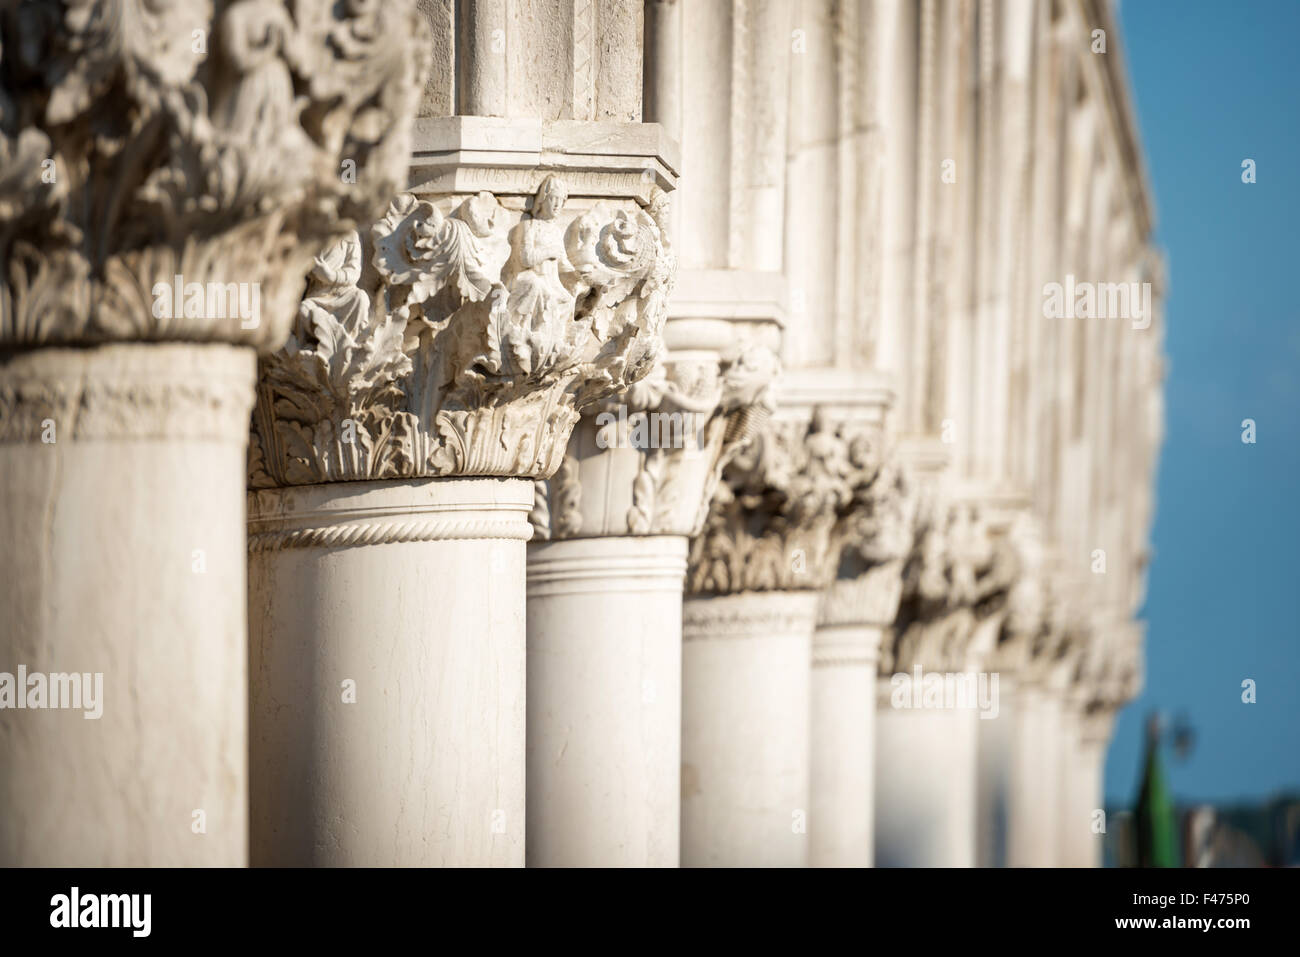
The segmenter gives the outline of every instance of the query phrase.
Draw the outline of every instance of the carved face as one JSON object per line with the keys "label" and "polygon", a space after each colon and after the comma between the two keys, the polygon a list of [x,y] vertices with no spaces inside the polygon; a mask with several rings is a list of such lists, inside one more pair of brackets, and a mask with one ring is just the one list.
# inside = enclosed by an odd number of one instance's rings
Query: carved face
{"label": "carved face", "polygon": [[563,208],[567,200],[567,191],[562,183],[556,178],[549,175],[539,188],[534,205],[534,217],[548,220],[554,218]]}
{"label": "carved face", "polygon": [[875,444],[867,434],[856,434],[851,437],[849,447],[849,460],[855,468],[865,471],[873,471],[879,462],[875,450]]}

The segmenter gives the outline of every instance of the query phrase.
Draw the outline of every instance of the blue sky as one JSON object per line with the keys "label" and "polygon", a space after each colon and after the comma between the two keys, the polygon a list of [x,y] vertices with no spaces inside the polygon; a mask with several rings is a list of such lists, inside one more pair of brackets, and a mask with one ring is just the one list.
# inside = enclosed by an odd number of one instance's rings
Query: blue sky
{"label": "blue sky", "polygon": [[[1169,762],[1170,778],[1178,800],[1257,798],[1300,787],[1300,375],[1300,54],[1300,1],[1122,0],[1120,19],[1157,213],[1157,240],[1168,256],[1166,437],[1160,464],[1153,562],[1144,617],[1149,621],[1146,684],[1143,695],[1121,713],[1106,765],[1106,795],[1111,802],[1131,802],[1137,792],[1143,716],[1153,709],[1185,714],[1197,734],[1195,750],[1185,763]],[[1241,684],[1248,677],[1257,683],[1257,704],[1242,704]],[[1257,444],[1241,443],[1244,418],[1257,421]],[[1241,162],[1255,159],[1257,183],[1241,183]]]}

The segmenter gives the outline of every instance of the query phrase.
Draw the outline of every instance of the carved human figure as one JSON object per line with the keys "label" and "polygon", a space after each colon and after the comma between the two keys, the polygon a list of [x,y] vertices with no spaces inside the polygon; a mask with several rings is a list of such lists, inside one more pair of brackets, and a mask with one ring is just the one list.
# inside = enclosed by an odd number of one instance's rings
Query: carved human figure
{"label": "carved human figure", "polygon": [[314,259],[308,292],[300,307],[300,318],[307,323],[322,318],[326,321],[325,329],[332,317],[351,335],[356,336],[368,322],[370,299],[358,286],[362,270],[361,242],[357,233],[354,229]]}
{"label": "carved human figure", "polygon": [[282,49],[288,50],[292,44],[293,28],[286,9],[282,6],[242,0],[228,8],[222,22],[223,53],[240,77],[219,105],[216,115],[229,132],[246,135],[252,142],[266,142],[297,126],[298,119],[292,79],[287,65],[280,55]]}
{"label": "carved human figure", "polygon": [[507,307],[512,318],[531,333],[552,341],[563,337],[563,325],[573,318],[575,299],[561,280],[561,274],[574,272],[565,249],[563,232],[556,221],[567,200],[567,189],[556,176],[547,176],[535,194],[531,218],[524,219],[511,233],[511,257],[504,270],[503,278],[509,293]]}

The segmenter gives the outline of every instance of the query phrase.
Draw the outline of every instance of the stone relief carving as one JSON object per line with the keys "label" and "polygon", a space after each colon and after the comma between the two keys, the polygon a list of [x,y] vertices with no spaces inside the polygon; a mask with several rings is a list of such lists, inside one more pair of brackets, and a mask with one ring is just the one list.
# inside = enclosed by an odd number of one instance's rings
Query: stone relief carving
{"label": "stone relief carving", "polygon": [[547,175],[513,227],[511,211],[489,192],[452,200],[453,209],[408,193],[399,195],[365,238],[355,232],[321,254],[287,344],[264,360],[250,446],[250,483],[253,488],[335,481],[454,475],[548,477],[560,466],[569,432],[583,409],[643,378],[656,364],[673,269],[659,228],[664,202],[658,195],[649,210],[598,203],[561,222],[568,198],[562,178]]}
{"label": "stone relief carving", "polygon": [[[0,342],[23,345],[120,340],[230,341],[271,348],[283,341],[313,253],[354,219],[370,220],[397,187],[409,157],[409,121],[416,111],[430,45],[414,3],[317,0],[242,0],[214,5],[210,0],[69,0],[5,5],[0,27]],[[230,288],[247,296],[235,306]]]}
{"label": "stone relief carving", "polygon": [[862,505],[869,486],[877,480],[881,470],[880,437],[876,428],[848,423],[833,424],[819,407],[809,423],[771,421],[726,465],[713,497],[703,531],[693,540],[687,582],[687,593],[714,594],[772,590],[821,590],[829,585],[836,571],[845,537],[853,526],[845,520]]}

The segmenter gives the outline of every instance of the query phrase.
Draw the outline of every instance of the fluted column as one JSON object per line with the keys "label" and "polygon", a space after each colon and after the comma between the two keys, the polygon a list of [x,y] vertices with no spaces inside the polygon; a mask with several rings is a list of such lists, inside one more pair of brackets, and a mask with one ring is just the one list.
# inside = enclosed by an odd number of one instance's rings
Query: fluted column
{"label": "fluted column", "polygon": [[702,534],[694,540],[683,615],[682,864],[686,866],[805,866],[809,860],[811,748],[812,641],[821,591],[833,581],[842,545],[843,522],[881,472],[879,427],[855,417],[869,406],[812,406],[797,382],[787,382],[777,416],[726,466]]}
{"label": "fluted column", "polygon": [[216,5],[191,0],[166,4],[46,4],[0,21],[0,504],[3,536],[0,671],[27,674],[27,686],[0,692],[0,865],[82,866],[243,865],[248,862],[247,655],[245,605],[244,486],[248,415],[254,400],[256,353],[283,343],[314,252],[354,217],[372,215],[404,171],[424,45],[412,2],[352,7],[248,2]]}
{"label": "fluted column", "polygon": [[[254,864],[521,865],[525,862],[526,695],[525,546],[533,532],[534,484],[562,469],[567,441],[582,413],[648,375],[657,364],[674,264],[663,230],[675,149],[655,124],[455,116],[423,119],[416,130],[411,192],[397,195],[382,218],[321,253],[289,345],[264,363],[254,424],[250,503],[250,546]],[[569,568],[569,585],[583,580],[586,555],[550,568]],[[656,571],[671,575],[672,555],[647,556]],[[523,111],[534,91],[520,89],[510,104]]]}

